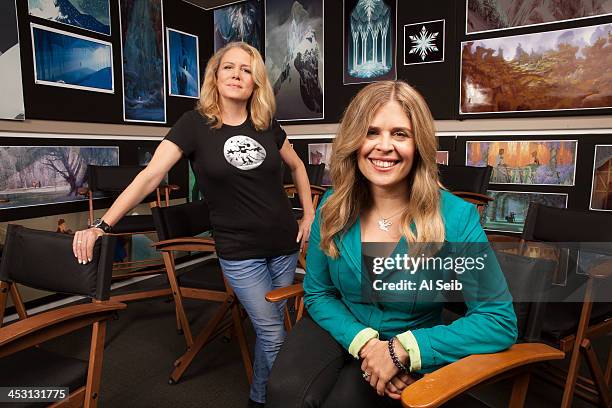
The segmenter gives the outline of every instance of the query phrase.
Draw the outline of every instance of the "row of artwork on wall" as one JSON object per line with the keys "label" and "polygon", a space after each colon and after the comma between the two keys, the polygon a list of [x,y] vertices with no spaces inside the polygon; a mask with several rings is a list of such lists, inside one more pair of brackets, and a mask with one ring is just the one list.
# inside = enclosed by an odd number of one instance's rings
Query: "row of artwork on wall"
{"label": "row of artwork on wall", "polygon": [[[465,165],[480,167],[488,165],[493,167],[490,183],[497,185],[515,185],[546,186],[575,186],[575,179],[577,148],[577,140],[555,140],[495,141],[466,141]],[[510,191],[492,189],[487,192],[494,200],[483,214],[483,225],[488,231],[521,232],[530,202],[535,202],[562,208],[567,207],[568,193],[561,193]],[[612,211],[612,145],[595,145],[590,203],[590,210]],[[332,150],[332,143],[310,143],[307,150],[309,164],[326,164],[323,182],[324,187],[331,185],[329,166]],[[440,164],[449,164],[449,151],[438,151],[436,161]]]}
{"label": "row of artwork on wall", "polygon": [[[166,123],[166,63],[168,71],[168,95],[178,97],[199,98],[200,84],[198,36],[167,27],[164,32],[162,0],[120,0],[120,22],[123,98],[123,119],[128,122]],[[111,42],[92,37],[50,27],[30,21],[33,56],[34,82],[38,84],[96,92],[115,93],[114,85],[113,46]],[[42,20],[49,20],[99,34],[111,35],[109,0],[28,0],[29,15]],[[22,90],[4,88],[22,84],[17,20],[14,0],[2,2],[2,36],[10,39],[1,51],[0,60],[0,72],[3,76],[3,90],[16,97],[4,98],[0,105],[0,119],[24,119],[25,115]],[[164,46],[167,41],[168,53]]]}
{"label": "row of artwork on wall", "polygon": [[[466,35],[503,31],[525,26],[584,19],[584,26],[526,34],[462,41],[460,51],[459,115],[598,109],[612,107],[612,82],[606,79],[611,52],[612,24],[591,24],[592,18],[612,14],[610,2],[602,0],[578,0],[561,4],[550,0],[542,0],[536,8],[533,1],[493,2],[486,0],[466,0]],[[213,38],[215,50],[231,41],[244,40],[262,51],[277,101],[278,120],[315,120],[324,118],[324,0],[248,0],[214,10]],[[124,120],[128,122],[166,123],[166,95],[199,98],[200,73],[197,36],[164,26],[162,0],[119,0]],[[31,22],[35,83],[100,92],[115,93],[112,42]],[[356,84],[397,78],[397,0],[343,0],[343,85]],[[103,36],[111,34],[109,0],[28,0],[29,15],[41,22],[49,20]],[[444,62],[446,29],[444,19],[403,25],[403,65]],[[14,0],[2,1],[2,46],[0,58],[3,91],[10,91],[12,95],[22,95],[17,26]],[[23,96],[0,102],[0,118],[24,119]]]}

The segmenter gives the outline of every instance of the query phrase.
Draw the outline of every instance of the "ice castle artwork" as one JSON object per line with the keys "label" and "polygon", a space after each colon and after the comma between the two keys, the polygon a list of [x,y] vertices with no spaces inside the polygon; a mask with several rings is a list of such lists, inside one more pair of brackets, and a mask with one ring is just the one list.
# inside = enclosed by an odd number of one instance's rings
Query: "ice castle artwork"
{"label": "ice castle artwork", "polygon": [[395,5],[389,5],[385,0],[365,0],[345,1],[345,27],[345,62],[344,83],[357,83],[388,79],[395,79]]}
{"label": "ice castle artwork", "polygon": [[258,49],[263,54],[262,44],[263,30],[263,0],[248,0],[246,2],[232,5],[214,10],[214,46],[215,52],[227,44],[234,41],[243,41]]}
{"label": "ice castle artwork", "polygon": [[0,119],[25,120],[25,111],[23,93],[20,48],[19,43],[18,24],[16,12],[16,3],[12,0],[0,1],[0,95],[11,95],[11,98],[4,97],[0,99]]}
{"label": "ice castle artwork", "polygon": [[124,108],[124,121],[166,123],[166,103],[163,29],[162,0],[120,0],[121,39],[122,47]]}
{"label": "ice castle artwork", "polygon": [[110,13],[109,0],[28,0],[28,8],[31,15],[41,18],[108,35],[111,35],[110,20]]}
{"label": "ice castle artwork", "polygon": [[323,118],[323,0],[304,0],[289,2],[282,0],[269,0],[266,4],[266,66],[274,91],[277,103],[277,119],[282,120],[306,120]]}
{"label": "ice castle artwork", "polygon": [[199,98],[200,81],[199,76],[198,37],[194,35],[167,28],[168,47],[169,83],[169,87],[170,95],[195,98]]}

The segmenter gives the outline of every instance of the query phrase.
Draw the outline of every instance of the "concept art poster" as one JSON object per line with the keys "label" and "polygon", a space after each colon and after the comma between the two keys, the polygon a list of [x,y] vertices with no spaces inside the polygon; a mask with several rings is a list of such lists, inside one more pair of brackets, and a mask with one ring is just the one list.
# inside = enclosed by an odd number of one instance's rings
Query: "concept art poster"
{"label": "concept art poster", "polygon": [[169,85],[170,95],[196,98],[200,98],[199,50],[198,36],[167,28],[168,48],[168,65]]}
{"label": "concept art poster", "polygon": [[107,42],[31,23],[31,28],[33,47],[35,83],[60,87],[108,93],[114,93],[114,80],[112,58],[112,44]]}
{"label": "concept art poster", "polygon": [[537,111],[581,110],[612,107],[612,81],[608,80],[610,69],[608,61],[612,60],[612,23],[540,33],[462,42],[460,102],[460,113],[467,114]]}
{"label": "concept art poster", "polygon": [[591,192],[590,205],[589,208],[593,210],[612,211],[612,145],[595,145],[595,151],[592,186]]}
{"label": "concept art poster", "polygon": [[437,151],[436,154],[436,163],[439,164],[448,165],[449,157],[449,151]]}
{"label": "concept art poster", "polygon": [[163,20],[162,11],[162,0],[120,0],[121,43],[122,47],[123,79],[124,121],[166,123],[166,104],[164,46]]}
{"label": "concept art poster", "polygon": [[307,120],[322,119],[324,115],[324,97],[323,84],[324,80],[323,19],[323,0],[266,0],[266,15],[265,32],[266,66],[276,99],[277,111],[277,120]]}
{"label": "concept art poster", "polygon": [[518,27],[539,25],[604,15],[612,13],[612,3],[608,0],[573,0],[569,1],[547,0],[503,0],[499,1],[481,0],[466,0],[466,35],[480,32],[509,29]]}
{"label": "concept art poster", "polygon": [[247,0],[247,1],[220,8],[214,10],[214,52],[231,42],[236,41],[243,41],[258,49],[263,57],[264,51],[263,46],[264,30],[264,0]]}
{"label": "concept art poster", "polygon": [[408,65],[440,62],[444,62],[445,26],[445,20],[438,20],[404,25],[404,65]]}
{"label": "concept art poster", "polygon": [[529,206],[532,202],[559,208],[567,208],[567,194],[524,192],[504,191],[488,191],[486,194],[494,199],[488,205],[482,216],[483,228],[492,231],[496,231],[522,233]]}
{"label": "concept art poster", "polygon": [[14,119],[21,120],[25,119],[25,112],[23,94],[20,51],[18,27],[15,0],[5,0],[0,2],[0,95],[11,95],[11,97],[4,97],[0,98],[0,119]]}
{"label": "concept art poster", "polygon": [[119,148],[115,146],[98,146],[92,147],[70,146],[0,146],[0,178],[0,209],[49,204],[82,200],[87,198],[78,194],[79,188],[87,186],[87,169],[88,165],[106,166],[119,164]]}
{"label": "concept art poster", "polygon": [[466,165],[480,167],[488,165],[492,166],[493,170],[490,182],[498,184],[554,185],[573,186],[575,178],[577,146],[577,140],[554,140],[536,141],[531,140],[527,141],[466,141]]}
{"label": "concept art poster", "polygon": [[111,35],[110,20],[110,13],[109,0],[28,0],[29,15],[73,26],[107,35]]}
{"label": "concept art poster", "polygon": [[332,149],[332,143],[321,143],[317,144],[308,144],[308,163],[314,165],[325,164],[325,167],[323,177],[321,184],[323,186],[330,186],[332,182],[331,177],[329,164],[330,164]]}
{"label": "concept art poster", "polygon": [[343,84],[349,84],[371,82],[396,79],[396,15],[397,5],[396,0],[343,0],[344,11]]}

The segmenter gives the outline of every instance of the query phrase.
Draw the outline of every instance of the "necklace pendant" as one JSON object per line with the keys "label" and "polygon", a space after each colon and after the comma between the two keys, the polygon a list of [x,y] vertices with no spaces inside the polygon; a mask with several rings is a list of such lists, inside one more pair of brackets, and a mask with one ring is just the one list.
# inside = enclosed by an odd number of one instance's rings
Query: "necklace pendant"
{"label": "necklace pendant", "polygon": [[389,228],[392,224],[392,222],[386,219],[382,218],[381,217],[378,221],[378,228],[383,231],[388,232],[389,232]]}

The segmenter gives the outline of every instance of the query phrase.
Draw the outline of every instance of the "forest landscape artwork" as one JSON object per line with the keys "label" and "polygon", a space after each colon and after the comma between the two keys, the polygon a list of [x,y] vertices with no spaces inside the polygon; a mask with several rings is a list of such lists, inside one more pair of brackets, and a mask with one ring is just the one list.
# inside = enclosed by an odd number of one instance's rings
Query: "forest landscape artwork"
{"label": "forest landscape artwork", "polygon": [[22,207],[76,201],[86,199],[78,193],[78,189],[87,186],[87,168],[89,164],[102,166],[119,164],[119,148],[115,146],[82,147],[78,146],[0,146],[0,162],[4,165],[0,166],[0,209]]}
{"label": "forest landscape artwork", "polygon": [[124,121],[166,123],[166,101],[163,22],[161,0],[120,0],[121,41],[122,45],[124,117]]}
{"label": "forest landscape artwork", "polygon": [[277,105],[276,115],[279,120],[303,120],[322,119],[324,111],[323,106],[324,102],[323,87],[324,74],[323,25],[323,0],[297,0],[293,1],[277,0],[266,0],[266,53],[266,68],[275,94]]}
{"label": "forest landscape artwork", "polygon": [[532,34],[462,42],[460,114],[592,109],[612,107],[612,79],[609,74],[612,57],[612,23]]}
{"label": "forest landscape artwork", "polygon": [[599,16],[612,13],[612,2],[607,0],[479,0],[467,0],[466,5],[467,10],[466,17],[466,34],[528,26]]}
{"label": "forest landscape artwork", "polygon": [[33,16],[76,27],[108,35],[111,35],[109,0],[28,0],[28,5],[29,13]]}
{"label": "forest landscape artwork", "polygon": [[169,85],[170,95],[196,98],[200,98],[200,78],[199,61],[198,36],[167,28],[168,45]]}
{"label": "forest landscape artwork", "polygon": [[114,79],[112,61],[112,47],[111,43],[85,37],[63,31],[45,27],[35,24],[31,24],[34,60],[35,64],[35,82],[39,84],[108,93],[114,93]]}
{"label": "forest landscape artwork", "polygon": [[489,230],[494,231],[522,233],[529,206],[533,202],[559,208],[566,208],[568,194],[543,193],[525,192],[503,191],[488,191],[486,194],[494,199],[488,205],[482,216],[483,228]]}
{"label": "forest landscape artwork", "polygon": [[247,1],[220,8],[214,10],[214,50],[216,51],[231,42],[236,41],[243,41],[259,50],[263,57],[264,50],[263,47],[264,7],[263,0],[247,0]]}
{"label": "forest landscape artwork", "polygon": [[570,186],[574,185],[576,165],[577,140],[551,140],[539,141],[529,140],[527,141],[466,141],[466,165],[471,166],[482,167],[489,165],[493,167],[490,183],[505,184],[550,185],[557,185]]}

